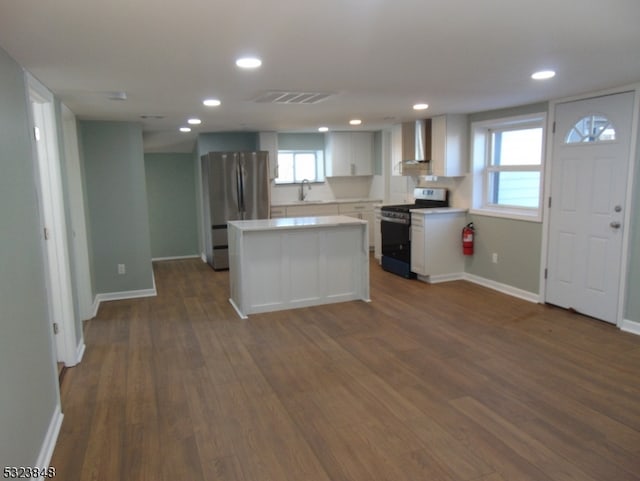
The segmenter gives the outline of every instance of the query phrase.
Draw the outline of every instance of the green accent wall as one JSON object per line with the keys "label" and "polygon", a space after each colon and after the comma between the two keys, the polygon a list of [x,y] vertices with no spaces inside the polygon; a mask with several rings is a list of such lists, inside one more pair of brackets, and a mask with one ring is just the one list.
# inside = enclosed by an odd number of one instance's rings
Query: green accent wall
{"label": "green accent wall", "polygon": [[197,142],[197,151],[199,156],[203,155],[211,151],[254,151],[258,149],[258,132],[216,132],[214,133],[203,133],[198,135]]}
{"label": "green accent wall", "polygon": [[[80,126],[80,137],[82,145],[86,187],[89,212],[89,237],[92,248],[92,263],[96,293],[101,294],[153,289],[150,237],[141,124],[135,123],[99,121],[81,121]],[[127,272],[123,275],[118,274],[117,264],[125,264]]]}
{"label": "green accent wall", "polygon": [[[542,229],[540,223],[476,215],[469,215],[470,219],[473,223],[476,231],[474,239],[474,254],[465,258],[465,272],[475,275],[533,293],[539,293],[540,262],[542,239]],[[492,253],[498,253],[498,263],[492,263]]]}
{"label": "green accent wall", "polygon": [[151,242],[151,252],[153,258],[190,256],[199,255],[197,229],[195,183],[195,172],[192,154],[173,153],[175,154],[144,154],[145,166]]}
{"label": "green accent wall", "polygon": [[321,133],[278,133],[278,150],[320,150],[324,151],[325,147],[325,135]]}
{"label": "green accent wall", "polygon": [[42,230],[36,191],[36,169],[30,134],[30,119],[23,71],[15,61],[0,48],[0,188],[0,275],[0,323],[2,327],[0,338],[0,466],[32,466],[36,463],[48,429],[59,402],[51,329],[48,317]]}

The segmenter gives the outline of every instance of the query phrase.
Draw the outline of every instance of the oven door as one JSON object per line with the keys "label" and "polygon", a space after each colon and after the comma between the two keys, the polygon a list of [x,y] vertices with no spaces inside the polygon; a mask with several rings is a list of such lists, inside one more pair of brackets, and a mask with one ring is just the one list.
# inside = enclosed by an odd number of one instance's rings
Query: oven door
{"label": "oven door", "polygon": [[394,219],[389,219],[382,216],[381,221],[381,231],[382,255],[410,264],[410,223],[408,220]]}

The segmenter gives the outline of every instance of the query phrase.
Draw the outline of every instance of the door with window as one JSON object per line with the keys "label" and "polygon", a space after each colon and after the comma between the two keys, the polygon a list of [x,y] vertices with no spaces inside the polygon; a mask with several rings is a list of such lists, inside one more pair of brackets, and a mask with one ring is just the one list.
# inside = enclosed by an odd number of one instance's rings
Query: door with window
{"label": "door with window", "polygon": [[546,296],[546,302],[566,308],[612,323],[617,323],[621,268],[627,180],[629,166],[631,129],[634,100],[633,91],[612,95],[558,104],[555,110],[555,131],[553,141],[553,160],[551,176],[551,197]]}

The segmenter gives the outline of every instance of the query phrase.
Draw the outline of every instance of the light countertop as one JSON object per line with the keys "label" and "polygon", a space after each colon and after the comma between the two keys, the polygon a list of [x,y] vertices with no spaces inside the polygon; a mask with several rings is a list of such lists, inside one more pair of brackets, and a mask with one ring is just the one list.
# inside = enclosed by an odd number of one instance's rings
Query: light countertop
{"label": "light countertop", "polygon": [[432,208],[412,209],[409,211],[413,214],[435,215],[437,214],[460,213],[467,213],[468,209],[448,207],[449,208]]}
{"label": "light countertop", "polygon": [[323,200],[316,200],[294,201],[279,201],[271,203],[271,207],[283,207],[294,206],[307,205],[330,204],[358,203],[367,203],[371,202],[374,203],[378,203],[383,202],[379,199],[363,198],[339,198],[341,199]]}
{"label": "light countertop", "polygon": [[367,224],[367,221],[352,217],[341,215],[334,215],[332,216],[298,217],[249,220],[229,221],[228,224],[242,231],[259,231],[289,229],[300,229],[315,228],[334,227],[346,225],[360,225]]}

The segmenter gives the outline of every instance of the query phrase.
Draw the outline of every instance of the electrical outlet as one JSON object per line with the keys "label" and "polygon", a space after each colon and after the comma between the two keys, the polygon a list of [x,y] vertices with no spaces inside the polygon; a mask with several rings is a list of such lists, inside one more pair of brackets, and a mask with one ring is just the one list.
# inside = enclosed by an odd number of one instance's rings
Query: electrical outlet
{"label": "electrical outlet", "polygon": [[498,255],[497,253],[493,253],[492,256],[492,263],[497,264],[498,262]]}
{"label": "electrical outlet", "polygon": [[117,271],[118,269],[118,274],[122,275],[126,273],[126,269],[125,264],[118,264]]}

